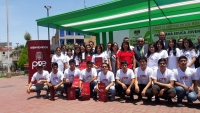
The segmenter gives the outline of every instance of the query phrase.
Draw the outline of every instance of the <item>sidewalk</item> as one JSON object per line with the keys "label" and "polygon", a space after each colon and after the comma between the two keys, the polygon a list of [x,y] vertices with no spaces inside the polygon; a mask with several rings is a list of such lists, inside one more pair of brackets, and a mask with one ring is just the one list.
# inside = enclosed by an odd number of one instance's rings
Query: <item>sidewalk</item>
{"label": "sidewalk", "polygon": [[[91,99],[92,100],[86,101],[82,101],[74,100],[70,101],[61,99],[59,99],[55,101],[51,101],[47,99],[42,99],[44,98],[37,99],[34,97],[36,93],[27,94],[26,92],[27,86],[27,81],[28,77],[26,76],[16,76],[18,77],[6,78],[1,78],[0,81],[0,113],[95,113],[93,112],[100,113],[200,113],[200,101],[196,101],[193,106],[192,108],[186,107],[187,106],[181,107],[176,107],[176,100],[172,100],[175,102],[174,103],[173,105],[168,105],[167,102],[163,101],[160,105],[155,105],[154,102],[148,103],[143,103],[142,101],[138,102],[131,103],[125,102],[121,102],[117,101],[104,103],[105,102],[96,102]],[[45,94],[44,90],[41,94]]]}

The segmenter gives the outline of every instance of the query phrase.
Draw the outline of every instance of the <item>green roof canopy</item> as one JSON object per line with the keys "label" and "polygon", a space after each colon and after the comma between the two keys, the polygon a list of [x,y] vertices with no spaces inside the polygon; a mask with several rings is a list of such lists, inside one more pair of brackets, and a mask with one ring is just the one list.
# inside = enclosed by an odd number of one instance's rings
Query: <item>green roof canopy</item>
{"label": "green roof canopy", "polygon": [[[149,26],[149,18],[151,18],[151,26],[157,25],[175,23],[189,21],[196,20],[200,19],[200,0],[113,0],[113,1],[95,6],[82,9],[53,16],[36,20],[38,26],[48,27],[48,23],[50,28],[60,29],[79,32],[87,34],[93,34],[101,32],[114,31],[134,28],[145,27]],[[150,16],[149,17],[148,6],[152,7],[151,8]],[[150,3],[150,5],[147,4]]]}

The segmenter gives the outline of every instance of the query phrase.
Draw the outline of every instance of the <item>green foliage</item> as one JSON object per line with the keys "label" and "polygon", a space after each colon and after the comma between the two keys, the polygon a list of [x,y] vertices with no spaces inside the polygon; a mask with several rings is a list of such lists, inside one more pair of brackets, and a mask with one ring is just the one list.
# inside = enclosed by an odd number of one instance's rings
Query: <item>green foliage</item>
{"label": "green foliage", "polygon": [[24,38],[26,41],[31,40],[31,36],[29,32],[26,32],[24,36]]}
{"label": "green foliage", "polygon": [[67,44],[66,45],[66,49],[74,49],[74,48],[73,44],[69,43]]}
{"label": "green foliage", "polygon": [[18,63],[17,61],[18,68],[24,69],[22,68],[24,68],[24,64],[27,64],[28,62],[28,48],[26,45],[22,50],[20,55],[19,58]]}

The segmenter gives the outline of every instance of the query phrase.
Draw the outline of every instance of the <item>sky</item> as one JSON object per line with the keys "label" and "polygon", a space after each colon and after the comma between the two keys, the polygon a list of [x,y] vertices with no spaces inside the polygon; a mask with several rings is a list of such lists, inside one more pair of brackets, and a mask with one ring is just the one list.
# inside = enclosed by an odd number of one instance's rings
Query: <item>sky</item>
{"label": "sky", "polygon": [[[12,41],[12,48],[18,47],[16,43],[19,43],[19,45],[24,45],[26,42],[24,38],[24,34],[28,31],[31,35],[31,39],[33,40],[37,40],[38,39],[37,32],[37,27],[36,20],[47,16],[47,11],[44,7],[45,5],[53,7],[49,10],[49,15],[51,16],[68,12],[84,8],[84,0],[8,0],[8,12],[9,18],[8,16],[9,28],[9,39],[11,43]],[[7,28],[6,19],[6,0],[0,0],[0,42],[7,42]],[[113,0],[85,0],[85,4],[87,8],[88,7],[108,2]],[[43,27],[39,27],[39,36],[40,40],[48,40],[48,32],[47,28]],[[54,35],[56,30],[54,29],[50,29],[50,38]]]}

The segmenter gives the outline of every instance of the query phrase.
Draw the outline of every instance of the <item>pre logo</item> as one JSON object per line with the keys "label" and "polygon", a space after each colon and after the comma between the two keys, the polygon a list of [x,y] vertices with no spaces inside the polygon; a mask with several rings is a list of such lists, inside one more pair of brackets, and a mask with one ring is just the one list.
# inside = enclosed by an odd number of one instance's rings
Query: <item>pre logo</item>
{"label": "pre logo", "polygon": [[44,65],[42,66],[45,67],[47,63],[46,61],[33,61],[32,64],[32,68],[33,70],[36,66],[37,67],[38,64]]}

